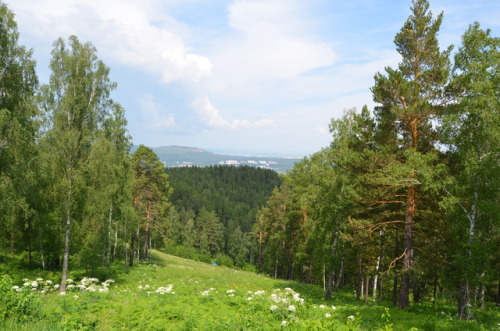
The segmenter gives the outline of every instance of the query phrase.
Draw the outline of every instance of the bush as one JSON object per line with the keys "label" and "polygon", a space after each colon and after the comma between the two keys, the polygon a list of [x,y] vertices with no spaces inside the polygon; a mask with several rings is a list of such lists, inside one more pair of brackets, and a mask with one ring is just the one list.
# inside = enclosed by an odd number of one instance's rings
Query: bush
{"label": "bush", "polygon": [[22,322],[28,321],[36,318],[39,314],[40,300],[38,293],[30,288],[14,287],[12,280],[9,276],[5,275],[0,278],[0,319],[5,320],[3,319],[11,318],[17,321]]}

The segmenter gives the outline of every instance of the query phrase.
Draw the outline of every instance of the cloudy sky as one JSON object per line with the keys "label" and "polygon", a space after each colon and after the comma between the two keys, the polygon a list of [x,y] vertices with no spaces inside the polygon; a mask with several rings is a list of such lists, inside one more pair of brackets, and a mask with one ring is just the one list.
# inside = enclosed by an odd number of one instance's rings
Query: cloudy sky
{"label": "cloudy sky", "polygon": [[[111,68],[111,79],[119,84],[112,97],[125,107],[129,130],[135,144],[144,144],[150,146],[179,145],[205,148],[212,151],[282,154],[300,156],[312,154],[330,143],[328,124],[348,109],[355,107],[359,109],[365,104],[373,107],[370,91],[375,73],[398,63],[399,57],[393,44],[393,38],[409,15],[410,0],[115,0],[3,0],[16,15],[22,44],[34,49],[40,81],[46,83],[50,74],[48,67],[53,42],[59,37],[78,36],[81,42],[90,41],[97,48],[99,57]],[[471,22],[479,21],[483,28],[490,28],[497,37],[500,31],[500,0],[431,0],[431,11],[436,14],[443,11],[445,16],[440,35],[441,47],[460,43],[460,37]]]}

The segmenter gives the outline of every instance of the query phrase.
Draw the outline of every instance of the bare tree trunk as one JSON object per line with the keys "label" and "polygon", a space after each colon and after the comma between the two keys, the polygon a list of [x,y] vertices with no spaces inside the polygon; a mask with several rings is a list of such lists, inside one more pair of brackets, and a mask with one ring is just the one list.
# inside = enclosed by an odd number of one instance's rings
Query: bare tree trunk
{"label": "bare tree trunk", "polygon": [[335,286],[335,289],[337,292],[341,284],[342,278],[343,280],[344,266],[345,258],[343,257],[342,256],[341,263],[338,277],[337,278]]}
{"label": "bare tree trunk", "polygon": [[262,273],[263,265],[263,232],[261,229],[259,232],[259,247],[258,266],[259,274]]}
{"label": "bare tree trunk", "polygon": [[458,295],[458,314],[460,319],[467,320],[473,319],[472,307],[471,303],[469,283],[467,279],[461,283]]}
{"label": "bare tree trunk", "polygon": [[60,292],[65,292],[66,288],[66,283],[68,274],[69,256],[70,233],[71,221],[71,207],[72,203],[71,190],[71,183],[70,188],[68,193],[66,211],[66,221],[65,232],[64,249],[63,258],[62,277],[61,281]]}
{"label": "bare tree trunk", "polygon": [[111,239],[112,219],[112,215],[113,203],[111,199],[110,204],[109,210],[108,229],[107,241],[106,266],[106,274],[110,273],[109,272],[110,261],[111,255],[112,245],[111,247],[111,242],[110,237]]}
{"label": "bare tree trunk", "polygon": [[362,250],[359,254],[358,261],[358,284],[356,294],[356,299],[359,301],[363,293],[363,288],[364,284],[363,279],[363,275],[362,256],[363,255]]}
{"label": "bare tree trunk", "polygon": [[378,273],[380,265],[381,256],[379,255],[377,258],[377,259],[374,278],[373,283],[373,291],[372,296],[373,300],[376,300],[377,298],[377,293],[378,277]]}
{"label": "bare tree trunk", "polygon": [[365,285],[364,302],[367,303],[368,303],[369,291],[369,283],[370,277],[367,275],[365,275]]}
{"label": "bare tree trunk", "polygon": [[134,256],[135,250],[134,246],[135,238],[135,234],[133,230],[131,233],[130,251],[129,254],[129,266],[132,267],[134,262]]}
{"label": "bare tree trunk", "polygon": [[339,233],[340,232],[336,231],[333,238],[331,254],[332,258],[332,270],[329,276],[327,287],[325,295],[325,299],[327,299],[331,298],[333,285],[335,280],[336,259],[337,257],[336,255]]}
{"label": "bare tree trunk", "polygon": [[113,248],[112,261],[114,262],[116,258],[117,247],[118,239],[118,226],[117,224],[115,228],[114,243]]}
{"label": "bare tree trunk", "polygon": [[[404,251],[402,270],[402,278],[400,288],[400,293],[399,308],[405,308],[409,307],[410,276],[409,271],[413,266],[412,234],[412,230],[413,226],[416,208],[415,201],[415,188],[411,183],[408,188],[406,208],[405,226],[404,235],[404,243],[403,247]],[[412,173],[411,180],[414,176]]]}
{"label": "bare tree trunk", "polygon": [[45,261],[43,251],[43,242],[40,238],[40,249],[41,259],[42,265],[42,269],[45,270]]}

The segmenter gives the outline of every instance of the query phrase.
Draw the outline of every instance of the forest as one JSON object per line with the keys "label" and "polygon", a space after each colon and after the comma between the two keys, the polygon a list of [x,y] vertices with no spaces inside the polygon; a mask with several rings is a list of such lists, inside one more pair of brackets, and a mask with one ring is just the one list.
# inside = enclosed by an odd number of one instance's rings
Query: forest
{"label": "forest", "polygon": [[0,1],[0,274],[8,274],[14,260],[25,270],[41,269],[60,272],[60,291],[65,292],[71,270],[82,269],[90,276],[106,278],[115,262],[131,268],[140,261],[150,260],[153,248],[175,255],[254,271],[277,278],[315,284],[323,288],[326,298],[343,289],[353,289],[361,302],[385,300],[404,310],[419,302],[453,301],[458,319],[473,320],[477,311],[489,305],[500,306],[500,113],[500,39],[476,22],[471,24],[456,47],[440,48],[438,37],[443,14],[433,15],[427,0],[413,0],[409,17],[393,40],[401,59],[397,67],[380,68],[371,87],[375,108],[350,109],[330,122],[331,144],[299,162],[284,176],[272,171],[245,167],[221,167],[166,169],[151,148],[141,145],[132,153],[124,107],[110,97],[117,86],[109,77],[110,70],[97,55],[97,49],[89,42],[82,42],[75,36],[53,42],[49,82],[39,83],[32,50],[20,44],[14,13]]}

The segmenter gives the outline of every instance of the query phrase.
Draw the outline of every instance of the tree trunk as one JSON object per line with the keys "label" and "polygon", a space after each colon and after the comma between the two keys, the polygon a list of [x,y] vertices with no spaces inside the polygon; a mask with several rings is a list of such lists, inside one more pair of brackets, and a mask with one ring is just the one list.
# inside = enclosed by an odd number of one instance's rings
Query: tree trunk
{"label": "tree trunk", "polygon": [[344,265],[345,259],[346,258],[342,257],[341,262],[339,273],[339,274],[337,278],[335,286],[335,289],[337,292],[341,284],[343,277],[344,269]]}
{"label": "tree trunk", "polygon": [[62,272],[62,277],[60,289],[60,292],[65,292],[66,288],[66,283],[68,274],[69,256],[70,233],[71,221],[71,203],[72,205],[71,188],[67,196],[66,216],[65,236],[64,245],[63,261]]}
{"label": "tree trunk", "polygon": [[129,254],[129,266],[132,267],[134,262],[134,256],[135,250],[134,246],[135,238],[135,233],[133,230],[131,233],[131,238]]}
{"label": "tree trunk", "polygon": [[369,291],[369,283],[370,277],[367,275],[365,275],[365,285],[364,302],[367,303],[368,303]]}
{"label": "tree trunk", "polygon": [[[404,235],[404,243],[403,247],[404,251],[402,270],[402,277],[400,289],[400,293],[399,308],[405,308],[409,307],[410,276],[409,271],[413,266],[412,237],[412,231],[416,208],[415,201],[415,188],[412,183],[409,185],[407,196],[406,211]],[[414,178],[413,170],[410,179]]]}
{"label": "tree trunk", "polygon": [[363,284],[364,286],[363,277],[362,258],[363,253],[361,252],[359,253],[358,264],[358,284],[356,294],[356,299],[359,300],[360,300],[361,296],[363,293]]}
{"label": "tree trunk", "polygon": [[378,273],[380,265],[381,256],[380,255],[377,257],[377,261],[376,265],[374,278],[373,283],[373,291],[372,296],[373,300],[376,300],[377,298],[377,293],[378,277]]}
{"label": "tree trunk", "polygon": [[392,302],[393,306],[398,306],[398,275],[395,273],[394,272],[393,283],[392,298]]}
{"label": "tree trunk", "polygon": [[116,258],[117,247],[118,239],[118,226],[117,224],[115,228],[114,243],[113,248],[112,261],[114,262]]}
{"label": "tree trunk", "polygon": [[110,204],[109,210],[108,227],[107,242],[106,267],[106,274],[108,274],[109,270],[111,255],[112,248],[111,243],[111,239],[112,219],[112,215],[113,203],[111,199]]}
{"label": "tree trunk", "polygon": [[331,298],[333,284],[334,284],[335,277],[336,259],[337,244],[338,242],[339,233],[340,232],[336,231],[333,238],[331,254],[332,254],[332,266],[333,264],[332,270],[329,276],[328,283],[325,295],[325,299],[327,299]]}
{"label": "tree trunk", "polygon": [[261,229],[259,232],[259,246],[258,250],[259,250],[258,262],[259,274],[262,273],[263,265],[263,232]]}
{"label": "tree trunk", "polygon": [[473,319],[472,306],[471,302],[470,293],[469,283],[467,279],[461,283],[458,295],[458,312],[459,318],[465,320],[469,320]]}

